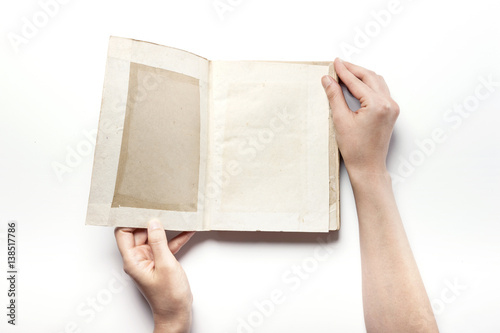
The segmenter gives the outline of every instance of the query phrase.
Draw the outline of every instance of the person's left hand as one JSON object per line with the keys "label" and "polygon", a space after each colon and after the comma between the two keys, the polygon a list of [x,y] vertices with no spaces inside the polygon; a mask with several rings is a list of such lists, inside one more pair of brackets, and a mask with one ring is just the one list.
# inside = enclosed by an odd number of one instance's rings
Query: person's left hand
{"label": "person's left hand", "polygon": [[191,324],[192,295],[187,277],[183,269],[174,256],[180,249],[192,236],[195,232],[183,232],[167,243],[166,233],[158,220],[152,220],[149,224],[148,229],[126,228],[115,228],[115,235],[119,250],[123,258],[124,270],[134,281],[151,306],[155,324],[155,332],[188,332]]}

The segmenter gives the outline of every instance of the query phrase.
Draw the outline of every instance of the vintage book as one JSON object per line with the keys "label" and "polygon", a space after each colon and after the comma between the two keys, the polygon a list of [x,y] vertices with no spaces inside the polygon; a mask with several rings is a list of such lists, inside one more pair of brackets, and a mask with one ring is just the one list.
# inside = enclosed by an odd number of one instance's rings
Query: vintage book
{"label": "vintage book", "polygon": [[224,61],[211,61],[183,50],[130,39],[110,37],[86,223],[90,225],[144,227],[151,218],[158,217],[166,230],[224,230],[257,231],[324,232],[339,229],[339,157],[328,102],[321,84],[321,77],[327,73],[335,77],[332,62]]}

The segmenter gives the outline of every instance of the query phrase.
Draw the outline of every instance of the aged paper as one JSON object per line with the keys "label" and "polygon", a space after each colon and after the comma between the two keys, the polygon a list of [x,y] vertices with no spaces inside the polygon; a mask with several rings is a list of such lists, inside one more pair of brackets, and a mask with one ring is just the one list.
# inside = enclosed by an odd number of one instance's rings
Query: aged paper
{"label": "aged paper", "polygon": [[[103,94],[86,223],[93,225],[144,227],[151,218],[158,217],[166,228],[174,230],[203,230],[204,204],[197,201],[204,193],[207,154],[208,90],[208,60],[181,50],[123,38],[110,37]],[[170,134],[154,126],[162,125],[167,131],[174,121],[182,121],[183,127],[176,127],[177,132]],[[161,163],[164,168],[173,168],[177,174],[159,170]],[[180,117],[181,108],[186,112]],[[169,114],[176,109],[177,115]],[[142,135],[136,131],[144,131],[150,126]],[[134,115],[139,117],[130,122]],[[181,133],[184,137],[179,142]],[[153,145],[152,140],[159,141]],[[180,183],[187,185],[181,188]],[[185,96],[190,96],[187,102]]]}
{"label": "aged paper", "polygon": [[[199,80],[186,75],[131,62],[127,104],[116,184],[112,207],[130,207],[179,211],[197,211],[200,153],[200,107]],[[155,88],[145,92],[140,92],[141,82],[149,81]]]}
{"label": "aged paper", "polygon": [[[209,147],[209,175],[206,180],[217,179],[219,174],[226,175],[218,195],[207,205],[211,229],[232,230],[293,231],[327,231],[329,227],[328,150],[328,118],[329,110],[320,80],[321,76],[328,72],[328,66],[269,62],[233,62],[211,61],[210,120],[209,133],[217,133],[217,136],[210,136]],[[228,169],[234,169],[232,175]]]}
{"label": "aged paper", "polygon": [[339,229],[338,174],[338,152],[330,119],[330,111],[320,80],[327,73],[333,75],[331,62],[276,62],[254,61],[238,62],[210,61],[185,51],[130,39],[112,37],[110,41],[86,224],[95,225],[145,227],[151,218],[157,217],[168,230],[239,230],[324,232]]}

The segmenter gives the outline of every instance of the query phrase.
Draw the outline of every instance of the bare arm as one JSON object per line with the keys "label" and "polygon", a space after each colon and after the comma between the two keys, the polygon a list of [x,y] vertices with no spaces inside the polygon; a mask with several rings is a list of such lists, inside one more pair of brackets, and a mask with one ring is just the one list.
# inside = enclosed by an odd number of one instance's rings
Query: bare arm
{"label": "bare arm", "polygon": [[389,90],[382,77],[361,67],[336,59],[335,68],[340,78],[346,85],[354,96],[360,100],[361,108],[355,112],[350,111],[346,103],[339,85],[330,77],[324,77],[322,81],[329,99],[339,147],[349,174],[355,198],[359,223],[362,271],[363,301],[366,328],[368,332],[439,332],[428,297],[411,250],[397,207],[392,188],[391,180],[385,163],[392,130],[399,113],[399,107],[390,96]]}

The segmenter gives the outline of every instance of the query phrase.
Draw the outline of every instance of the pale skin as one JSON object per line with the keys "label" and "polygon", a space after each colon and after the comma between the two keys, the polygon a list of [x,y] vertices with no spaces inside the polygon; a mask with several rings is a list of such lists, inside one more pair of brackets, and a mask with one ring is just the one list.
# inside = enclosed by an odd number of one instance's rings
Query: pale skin
{"label": "pale skin", "polygon": [[[334,64],[337,74],[354,96],[360,100],[361,108],[354,113],[349,109],[338,83],[327,75],[321,79],[332,110],[332,117],[338,145],[350,178],[355,198],[359,224],[361,251],[363,305],[367,332],[439,332],[428,297],[410,247],[393,194],[390,176],[386,167],[386,159],[393,128],[399,113],[399,106],[392,100],[388,87],[382,77],[364,68],[336,59]],[[118,246],[124,262],[124,269],[133,279],[151,306],[155,325],[154,333],[189,332],[192,318],[192,296],[186,274],[174,255],[192,236],[194,232],[184,232],[169,241],[159,221],[152,220],[147,229],[117,228],[115,234]]]}
{"label": "pale skin", "polygon": [[322,82],[329,100],[338,143],[352,186],[356,203],[359,224],[361,255],[363,307],[367,332],[439,332],[426,291],[408,241],[396,203],[392,189],[391,179],[386,167],[386,159],[390,140],[395,122],[399,114],[399,107],[391,97],[388,87],[382,77],[364,68],[336,59],[334,66],[339,77],[353,95],[360,100],[361,108],[353,113],[348,107],[338,83],[328,76],[322,78]]}
{"label": "pale skin", "polygon": [[158,220],[151,220],[148,225],[148,229],[122,228],[115,228],[115,235],[120,252],[123,258],[125,272],[132,277],[139,289],[147,300],[153,312],[154,324],[154,333],[182,333],[190,331],[192,316],[192,304],[193,298],[187,277],[182,267],[174,256],[195,232],[184,232],[167,242],[166,233]]}

